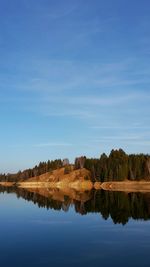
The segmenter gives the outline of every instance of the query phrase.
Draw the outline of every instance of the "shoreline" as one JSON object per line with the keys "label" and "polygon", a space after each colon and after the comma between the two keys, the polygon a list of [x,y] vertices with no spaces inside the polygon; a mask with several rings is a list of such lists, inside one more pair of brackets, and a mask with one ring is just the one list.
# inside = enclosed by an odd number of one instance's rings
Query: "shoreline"
{"label": "shoreline", "polygon": [[11,187],[15,185],[17,183],[15,182],[0,182],[0,186],[9,187]]}
{"label": "shoreline", "polygon": [[18,188],[22,188],[26,189],[31,188],[56,188],[60,189],[67,188],[73,189],[79,191],[84,191],[89,190],[89,191],[93,189],[97,190],[114,191],[120,191],[129,193],[132,192],[150,192],[150,181],[131,181],[128,180],[124,181],[116,181],[102,182],[104,183],[98,182],[93,183],[90,181],[76,181],[68,183],[66,182],[61,181],[57,182],[40,182],[42,181],[36,182],[37,181],[31,182],[33,181],[27,182],[22,182],[18,183],[14,182],[0,182],[0,185],[3,186],[8,187],[17,186]]}
{"label": "shoreline", "polygon": [[101,183],[101,189],[111,191],[121,191],[129,193],[132,192],[150,192],[150,182],[148,181],[131,181],[128,180],[124,181],[113,181]]}

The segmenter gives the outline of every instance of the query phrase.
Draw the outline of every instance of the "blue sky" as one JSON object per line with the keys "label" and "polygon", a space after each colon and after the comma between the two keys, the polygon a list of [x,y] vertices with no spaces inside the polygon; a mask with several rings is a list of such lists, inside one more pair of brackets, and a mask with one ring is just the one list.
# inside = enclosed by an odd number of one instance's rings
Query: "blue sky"
{"label": "blue sky", "polygon": [[85,155],[92,157],[98,157],[103,152],[109,153],[112,148],[122,148],[129,153],[150,153],[150,37],[150,2],[145,0],[128,0],[124,1],[116,0],[52,0],[0,0],[0,119],[1,131],[0,146],[1,150],[0,157],[0,172],[12,172],[32,166],[41,161],[51,159],[68,157],[72,161],[76,156]]}

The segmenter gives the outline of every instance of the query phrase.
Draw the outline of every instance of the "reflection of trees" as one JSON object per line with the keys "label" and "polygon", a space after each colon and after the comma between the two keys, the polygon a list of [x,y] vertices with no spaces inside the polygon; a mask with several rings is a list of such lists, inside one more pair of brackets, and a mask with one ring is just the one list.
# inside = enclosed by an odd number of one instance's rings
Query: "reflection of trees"
{"label": "reflection of trees", "polygon": [[[143,219],[145,220],[150,219],[150,194],[134,193],[129,193],[129,194],[122,192],[112,192],[108,191],[98,190],[95,199],[95,203],[93,203],[93,199],[88,202],[85,203],[85,208],[87,212],[100,212],[103,218],[106,219],[110,216],[112,219],[114,223],[120,223],[124,224],[128,222],[129,218],[138,219]],[[92,209],[94,205],[95,209]]]}
{"label": "reflection of trees", "polygon": [[[137,219],[150,220],[150,193],[133,193],[115,192],[99,190],[95,190],[84,192],[71,192],[70,196],[64,194],[58,190],[53,190],[39,191],[32,189],[32,191],[15,187],[4,187],[0,186],[0,192],[14,193],[14,191],[19,199],[21,197],[36,204],[40,207],[57,210],[62,210],[66,212],[69,210],[70,206],[74,206],[75,211],[83,215],[89,213],[100,213],[103,219],[107,220],[110,216],[114,223],[119,223],[126,224],[130,218]],[[49,196],[44,194],[44,192],[48,192]],[[59,198],[59,194],[61,194],[61,198]]]}

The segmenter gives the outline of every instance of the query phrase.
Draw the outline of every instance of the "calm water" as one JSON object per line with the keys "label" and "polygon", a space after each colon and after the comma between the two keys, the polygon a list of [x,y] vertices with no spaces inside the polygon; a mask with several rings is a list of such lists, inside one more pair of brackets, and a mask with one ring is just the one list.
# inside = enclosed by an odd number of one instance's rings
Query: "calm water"
{"label": "calm water", "polygon": [[10,189],[6,192],[1,188],[0,199],[0,266],[4,267],[45,266],[105,266],[150,266],[150,194],[128,194],[102,191],[80,192],[70,191],[65,192],[46,190],[29,190],[31,191]]}

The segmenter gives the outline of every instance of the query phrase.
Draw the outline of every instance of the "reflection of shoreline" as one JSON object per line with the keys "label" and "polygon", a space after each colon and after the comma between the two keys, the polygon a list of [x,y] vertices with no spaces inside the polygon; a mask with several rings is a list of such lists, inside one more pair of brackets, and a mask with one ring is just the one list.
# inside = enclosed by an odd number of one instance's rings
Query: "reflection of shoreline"
{"label": "reflection of shoreline", "polygon": [[33,188],[37,188],[41,189],[45,188],[58,189],[65,190],[74,189],[78,191],[83,191],[95,189],[98,190],[102,189],[108,191],[113,191],[132,192],[150,192],[150,182],[148,181],[131,181],[125,180],[127,181],[118,181],[102,182],[104,183],[97,182],[93,183],[90,181],[76,181],[68,183],[62,181],[58,182],[22,182],[15,184],[17,183],[7,182],[0,182],[0,185],[3,186],[10,187],[14,185],[20,188],[26,188],[24,189]]}
{"label": "reflection of shoreline", "polygon": [[65,202],[66,198],[68,198],[72,200],[80,201],[81,202],[85,202],[91,199],[92,197],[92,192],[91,190],[87,191],[78,191],[74,189],[68,188],[58,189],[60,188],[44,188],[46,187],[41,188],[37,187],[39,188],[26,188],[27,191],[34,193],[36,193],[47,198],[50,198],[57,201]]}
{"label": "reflection of shoreline", "polygon": [[65,212],[74,207],[74,209],[78,214],[84,215],[94,213],[106,220],[109,218],[111,218],[115,224],[118,223],[126,224],[130,218],[136,220],[140,219],[145,220],[150,220],[150,193],[138,193],[140,192],[133,193],[117,192],[102,190],[78,191],[74,189],[67,189],[37,188],[25,189],[16,187],[12,187],[0,186],[0,192],[15,193],[19,199],[21,197],[24,199],[32,202],[40,207],[44,208],[57,210]]}

